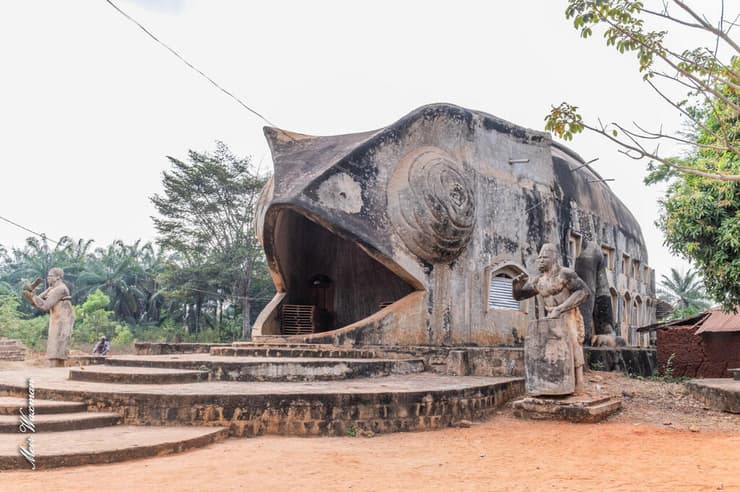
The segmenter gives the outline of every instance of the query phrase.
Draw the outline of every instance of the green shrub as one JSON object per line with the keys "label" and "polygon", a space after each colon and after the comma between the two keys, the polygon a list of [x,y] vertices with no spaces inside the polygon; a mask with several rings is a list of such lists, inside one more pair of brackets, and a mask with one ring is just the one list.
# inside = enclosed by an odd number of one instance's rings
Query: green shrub
{"label": "green shrub", "polygon": [[81,305],[75,306],[76,318],[77,318],[72,337],[75,342],[86,343],[94,343],[99,337],[104,335],[111,341],[116,335],[117,329],[120,325],[111,319],[113,312],[106,309],[110,301],[109,297],[98,289],[89,295]]}
{"label": "green shrub", "polygon": [[134,340],[134,336],[132,332],[127,325],[120,325],[116,326],[115,331],[115,335],[113,338],[112,343],[118,345],[128,345],[132,344]]}
{"label": "green shrub", "polygon": [[48,315],[43,315],[28,319],[18,310],[19,304],[18,298],[12,295],[0,295],[0,336],[19,340],[30,349],[37,351],[41,351],[45,349],[46,339],[48,332]]}
{"label": "green shrub", "polygon": [[171,318],[166,318],[160,326],[152,325],[140,325],[133,327],[133,334],[135,339],[139,341],[166,342],[182,342],[188,331],[184,327],[178,326]]}

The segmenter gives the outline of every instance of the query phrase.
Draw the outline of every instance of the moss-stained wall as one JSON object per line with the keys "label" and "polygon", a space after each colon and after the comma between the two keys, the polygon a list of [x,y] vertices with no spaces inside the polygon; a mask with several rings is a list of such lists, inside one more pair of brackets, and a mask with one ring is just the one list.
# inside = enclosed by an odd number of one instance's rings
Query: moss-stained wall
{"label": "moss-stained wall", "polygon": [[[549,134],[528,130],[480,112],[444,104],[421,107],[390,126],[374,132],[334,137],[312,137],[266,128],[275,164],[274,182],[266,190],[259,204],[258,225],[279,296],[261,315],[254,328],[257,334],[279,334],[277,310],[282,302],[304,302],[292,286],[319,270],[331,270],[349,296],[336,306],[342,343],[424,343],[432,345],[493,345],[516,344],[526,332],[527,322],[541,315],[537,298],[522,303],[519,310],[488,307],[488,290],[491,277],[534,271],[537,252],[544,242],[560,244],[563,264],[573,266],[579,252],[590,252],[590,261],[602,269],[601,282],[593,285],[603,313],[614,311],[616,329],[623,318],[625,293],[631,302],[640,297],[640,320],[647,324],[655,317],[651,311],[654,280],[647,266],[647,254],[638,223],[605,182],[572,151],[552,143]],[[371,314],[373,302],[390,297],[399,300],[380,313]],[[600,255],[602,248],[610,248],[616,261],[607,265]],[[620,263],[623,254],[629,255],[628,275],[623,275]],[[642,279],[632,279],[629,274],[635,260]],[[307,339],[333,340],[331,331]]]}

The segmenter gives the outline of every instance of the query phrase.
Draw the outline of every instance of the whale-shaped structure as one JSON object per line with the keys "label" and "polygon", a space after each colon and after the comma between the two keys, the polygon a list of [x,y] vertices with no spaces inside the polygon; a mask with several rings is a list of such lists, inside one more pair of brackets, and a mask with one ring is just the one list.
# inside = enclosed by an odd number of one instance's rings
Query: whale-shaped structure
{"label": "whale-shaped structure", "polygon": [[448,104],[435,104],[422,107],[380,130],[356,134],[322,137],[303,135],[268,127],[264,129],[273,155],[274,175],[263,191],[257,207],[257,229],[277,292],[256,320],[253,335],[297,336],[306,341],[359,345],[508,345],[520,342],[529,320],[544,316],[536,298],[519,303],[511,297],[511,278],[521,273],[534,271],[539,247],[548,242],[560,245],[563,264],[577,270],[594,292],[594,301],[584,308],[588,332],[609,334],[612,328],[635,344],[634,327],[654,322],[654,273],[647,265],[647,252],[638,222],[597,173],[572,151],[552,141],[549,134],[522,128],[488,114]]}

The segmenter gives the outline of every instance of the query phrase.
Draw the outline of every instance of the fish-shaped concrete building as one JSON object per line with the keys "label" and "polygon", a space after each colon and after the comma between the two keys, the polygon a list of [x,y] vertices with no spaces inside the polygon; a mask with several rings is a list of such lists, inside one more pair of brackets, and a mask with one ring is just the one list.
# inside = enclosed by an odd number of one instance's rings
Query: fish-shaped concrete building
{"label": "fish-shaped concrete building", "polygon": [[591,335],[616,333],[633,345],[639,342],[634,328],[655,322],[654,271],[648,267],[645,244],[637,221],[599,175],[574,152],[552,141],[548,133],[525,129],[488,114],[448,104],[424,105],[383,129],[364,133],[324,137],[303,135],[269,127],[264,129],[273,155],[274,175],[263,191],[257,210],[257,231],[278,293],[257,318],[253,335],[298,336],[301,340],[349,345],[375,344],[409,346],[491,346],[519,344],[529,321],[544,315],[536,297],[519,303],[511,295],[512,279],[521,273],[535,271],[535,260],[542,243],[557,243],[564,265],[575,269],[593,291],[590,304],[582,306],[589,343]]}

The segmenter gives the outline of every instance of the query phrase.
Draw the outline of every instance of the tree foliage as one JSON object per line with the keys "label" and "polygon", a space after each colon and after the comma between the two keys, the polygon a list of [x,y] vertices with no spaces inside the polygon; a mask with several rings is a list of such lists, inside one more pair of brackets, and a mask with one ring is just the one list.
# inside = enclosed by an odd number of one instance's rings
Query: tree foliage
{"label": "tree foliage", "polygon": [[671,267],[670,276],[662,275],[659,289],[658,290],[659,298],[671,304],[675,311],[695,313],[708,308],[710,305],[706,298],[703,287],[703,282],[696,272],[690,270],[683,274]]}
{"label": "tree foliage", "polygon": [[[49,268],[60,267],[65,271],[64,281],[70,288],[73,305],[82,304],[91,292],[99,289],[110,298],[111,309],[117,319],[131,323],[160,323],[160,310],[163,300],[158,292],[157,277],[161,270],[163,251],[155,251],[150,242],[141,246],[141,240],[129,245],[117,240],[109,246],[92,250],[93,240],[75,240],[65,235],[52,247],[47,239],[28,238],[24,247],[0,253],[0,285],[6,285],[5,291],[18,295],[23,279],[45,278]],[[38,312],[27,303],[21,302],[19,309],[30,316]]]}
{"label": "tree foliage", "polygon": [[[597,28],[601,28],[607,45],[636,56],[640,73],[659,97],[680,111],[690,130],[671,134],[659,130],[648,130],[636,123],[629,129],[617,122],[592,124],[584,121],[577,107],[566,102],[554,107],[546,118],[546,128],[567,140],[585,129],[599,133],[619,146],[621,152],[635,159],[647,158],[649,174],[645,181],[650,184],[666,180],[670,183],[665,198],[660,202],[661,212],[658,224],[665,236],[665,242],[672,252],[692,261],[704,279],[707,294],[729,309],[740,303],[740,158],[738,142],[740,107],[740,48],[730,35],[730,31],[736,24],[737,17],[726,17],[723,2],[719,21],[712,22],[680,0],[665,0],[661,10],[651,10],[638,0],[568,0],[566,16],[585,39],[591,37]],[[656,21],[676,31],[686,29],[702,35],[704,46],[675,46],[669,44],[669,30],[655,28]],[[659,150],[659,145],[666,141],[683,145],[687,148],[683,156],[669,156]],[[687,96],[679,100],[667,95],[678,87]]]}
{"label": "tree foliage", "polygon": [[[661,210],[658,225],[664,233],[666,245],[674,252],[691,260],[704,278],[707,293],[729,310],[740,304],[740,182],[708,179],[702,176],[675,172],[674,168],[661,164],[651,166],[651,172],[646,179],[647,184],[665,180],[670,182],[665,198],[660,201]],[[736,146],[740,129],[740,117],[727,109],[719,112],[706,105],[692,109],[694,116],[702,123],[694,129],[693,138],[703,145],[687,156],[677,159],[683,165],[715,170],[719,172],[740,174],[740,156],[735,152],[717,149],[714,145],[721,127],[727,129],[729,142]],[[720,90],[729,98],[739,103],[738,93],[731,86],[720,86]],[[734,64],[740,67],[740,59],[735,59]]]}
{"label": "tree foliage", "polygon": [[[65,272],[64,282],[69,286],[78,315],[73,337],[77,343],[91,343],[103,333],[116,344],[127,344],[134,337],[151,340],[159,336],[178,341],[221,341],[249,335],[252,319],[274,294],[261,247],[256,242],[253,223],[254,207],[266,178],[255,171],[248,159],[239,159],[232,155],[227,146],[219,142],[214,154],[190,152],[188,163],[170,157],[172,169],[163,175],[164,193],[151,198],[161,215],[154,219],[159,235],[160,248],[139,240],[129,244],[118,240],[104,247],[94,247],[93,241],[63,237],[57,243],[46,238],[29,237],[22,247],[7,249],[0,246],[0,334],[18,337],[25,330],[28,334],[24,341],[34,344],[44,336],[46,317],[21,299],[20,292],[24,282],[39,277],[44,279],[50,267],[61,267]],[[189,326],[190,335],[182,329],[183,325]]]}
{"label": "tree foliage", "polygon": [[[607,46],[612,46],[621,53],[634,53],[643,79],[659,97],[680,111],[693,127],[702,130],[704,138],[700,140],[680,133],[668,134],[661,129],[651,130],[635,122],[631,128],[617,122],[607,123],[591,123],[584,121],[577,106],[566,102],[552,108],[546,118],[546,129],[567,140],[585,129],[601,134],[617,145],[621,152],[635,159],[647,159],[678,172],[716,180],[736,182],[740,181],[740,172],[713,160],[699,159],[684,160],[666,155],[659,150],[660,143],[668,141],[691,146],[694,151],[709,150],[724,155],[739,156],[735,140],[740,105],[736,96],[740,81],[737,59],[740,49],[729,33],[735,22],[726,20],[724,10],[715,25],[680,0],[665,1],[661,10],[648,10],[641,1],[625,0],[569,0],[565,13],[584,39],[591,37],[595,29],[602,28]],[[705,35],[706,46],[676,47],[668,44],[668,30],[651,27],[651,20],[670,25],[672,29],[688,29]],[[669,95],[676,86],[686,92],[686,98],[679,100]],[[719,125],[707,125],[710,120],[718,121]]]}
{"label": "tree foliage", "polygon": [[109,340],[113,339],[119,329],[123,326],[113,320],[114,312],[109,310],[108,307],[111,303],[109,297],[98,289],[89,294],[86,299],[82,304],[75,307],[76,319],[76,323],[72,334],[75,341],[87,343],[93,343],[101,336],[106,336]]}
{"label": "tree foliage", "polygon": [[236,158],[224,143],[217,141],[215,153],[189,151],[187,162],[169,156],[171,169],[165,172],[163,178],[164,193],[150,198],[160,215],[152,218],[162,246],[176,253],[163,277],[170,294],[182,300],[186,308],[186,316],[192,328],[198,332],[205,309],[218,319],[229,306],[238,306],[242,317],[242,336],[248,338],[251,332],[252,303],[266,300],[271,290],[263,251],[257,242],[254,227],[254,207],[267,178],[256,172],[249,158]]}
{"label": "tree foliage", "polygon": [[44,315],[33,318],[30,318],[19,310],[21,303],[17,296],[10,294],[0,295],[0,336],[20,340],[28,347],[35,350],[39,350],[43,348],[43,339],[47,336],[48,330],[48,315]]}

